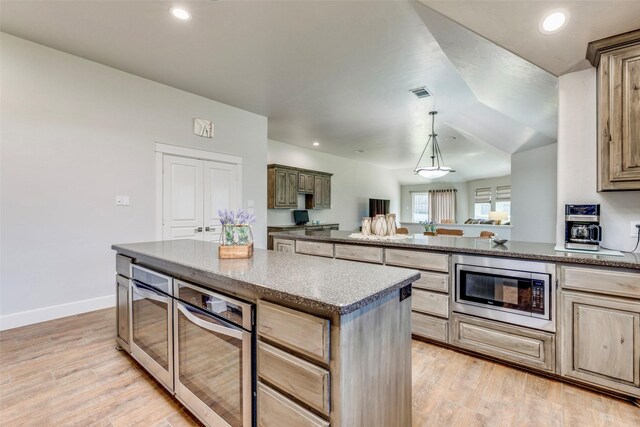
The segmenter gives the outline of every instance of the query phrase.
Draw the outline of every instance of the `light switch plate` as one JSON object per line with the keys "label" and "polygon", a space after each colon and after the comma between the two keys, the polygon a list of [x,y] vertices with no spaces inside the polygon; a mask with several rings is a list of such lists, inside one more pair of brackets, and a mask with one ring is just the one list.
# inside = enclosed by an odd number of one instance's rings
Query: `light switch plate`
{"label": "light switch plate", "polygon": [[630,236],[635,238],[636,237],[638,236],[638,231],[639,231],[636,225],[640,224],[640,220],[636,221],[631,221],[630,226]]}
{"label": "light switch plate", "polygon": [[116,206],[122,206],[124,202],[123,200],[123,196],[116,196]]}

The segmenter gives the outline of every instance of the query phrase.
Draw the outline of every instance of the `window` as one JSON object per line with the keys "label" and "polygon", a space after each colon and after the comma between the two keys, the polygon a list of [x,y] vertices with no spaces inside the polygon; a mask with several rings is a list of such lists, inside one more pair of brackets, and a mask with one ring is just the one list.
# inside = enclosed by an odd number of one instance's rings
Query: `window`
{"label": "window", "polygon": [[421,221],[429,221],[429,209],[428,193],[412,193],[412,222],[417,223]]}
{"label": "window", "polygon": [[510,221],[510,210],[511,186],[498,186],[496,189],[496,201],[495,208],[496,212],[504,212],[508,214],[507,220]]}
{"label": "window", "polygon": [[479,219],[489,219],[489,214],[491,210],[491,187],[485,188],[477,188],[475,191],[475,197],[474,218]]}

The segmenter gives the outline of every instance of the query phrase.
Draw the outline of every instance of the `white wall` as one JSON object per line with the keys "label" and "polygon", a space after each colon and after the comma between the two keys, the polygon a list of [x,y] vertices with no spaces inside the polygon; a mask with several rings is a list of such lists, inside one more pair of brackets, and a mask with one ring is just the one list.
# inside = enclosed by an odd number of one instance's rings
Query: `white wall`
{"label": "white wall", "polygon": [[564,243],[564,205],[572,203],[599,203],[601,207],[601,224],[603,228],[603,246],[626,251],[633,249],[636,241],[630,234],[630,221],[640,221],[640,191],[596,192],[596,179],[597,170],[596,161],[597,133],[596,90],[596,69],[590,69],[564,75],[559,78],[559,107],[557,215],[556,240],[558,244]]}
{"label": "white wall", "polygon": [[[269,140],[267,158],[269,163],[274,163],[332,173],[332,208],[323,210],[309,210],[309,216],[312,221],[318,220],[324,223],[339,223],[342,230],[353,230],[360,226],[362,217],[368,215],[368,204],[369,198],[390,199],[390,212],[399,213],[400,201],[400,185],[391,171],[373,165],[283,143]],[[268,209],[268,225],[274,225],[292,224],[293,220],[291,209]],[[299,196],[299,208],[304,209],[304,196]]]}
{"label": "white wall", "polygon": [[556,201],[557,171],[557,143],[546,146],[513,154],[511,158],[511,178],[512,196],[511,209],[512,239],[518,241],[555,243],[555,225],[558,211]]}
{"label": "white wall", "polygon": [[[266,189],[267,119],[263,117],[11,36],[2,34],[1,109],[2,171],[1,239],[0,327],[4,328],[113,304],[114,289],[114,255],[110,244],[155,240],[155,141],[243,157],[243,206],[249,200],[255,200],[257,220],[255,236],[257,246],[266,247]],[[215,139],[199,138],[192,133],[193,117],[211,118],[215,124]],[[131,207],[115,207],[115,195],[130,195]]]}
{"label": "white wall", "polygon": [[412,192],[425,192],[431,190],[451,189],[453,188],[457,190],[456,195],[456,222],[464,222],[468,217],[468,189],[467,182],[457,182],[453,183],[443,182],[436,182],[436,183],[405,185],[401,185],[402,215],[402,222],[407,223],[412,223]]}

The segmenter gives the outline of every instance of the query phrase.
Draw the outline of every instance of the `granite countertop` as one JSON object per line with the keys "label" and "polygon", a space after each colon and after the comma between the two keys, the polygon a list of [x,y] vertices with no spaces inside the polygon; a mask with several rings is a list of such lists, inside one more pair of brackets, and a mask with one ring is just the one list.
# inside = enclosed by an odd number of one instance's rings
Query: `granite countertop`
{"label": "granite countertop", "polygon": [[621,256],[555,251],[555,244],[511,241],[503,245],[495,245],[491,240],[474,237],[428,236],[416,234],[405,240],[365,240],[348,237],[354,232],[333,230],[317,231],[294,230],[270,233],[274,237],[289,239],[323,241],[339,243],[412,249],[420,249],[452,253],[484,255],[523,259],[547,261],[561,263],[570,263],[612,267],[640,269],[640,254],[626,253]]}
{"label": "granite countertop", "polygon": [[162,241],[113,245],[112,248],[121,254],[136,258],[145,257],[163,261],[169,265],[185,267],[211,279],[223,279],[234,286],[242,287],[255,294],[309,307],[316,311],[335,314],[347,314],[369,304],[418,279],[419,272],[406,269],[393,268],[348,261],[256,249],[252,258],[246,259],[218,259],[217,252],[218,244],[188,239],[184,240]]}

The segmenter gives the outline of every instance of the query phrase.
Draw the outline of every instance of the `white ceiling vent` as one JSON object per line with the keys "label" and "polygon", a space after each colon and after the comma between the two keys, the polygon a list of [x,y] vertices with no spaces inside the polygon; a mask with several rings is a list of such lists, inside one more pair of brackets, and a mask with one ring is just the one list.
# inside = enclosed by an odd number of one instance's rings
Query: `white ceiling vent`
{"label": "white ceiling vent", "polygon": [[411,90],[409,91],[411,92],[419,98],[424,98],[429,97],[432,95],[431,94],[426,87],[422,86]]}

